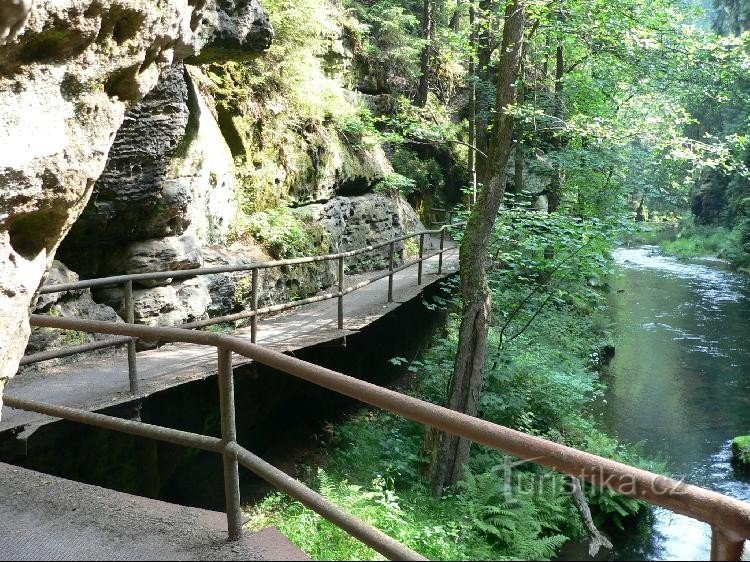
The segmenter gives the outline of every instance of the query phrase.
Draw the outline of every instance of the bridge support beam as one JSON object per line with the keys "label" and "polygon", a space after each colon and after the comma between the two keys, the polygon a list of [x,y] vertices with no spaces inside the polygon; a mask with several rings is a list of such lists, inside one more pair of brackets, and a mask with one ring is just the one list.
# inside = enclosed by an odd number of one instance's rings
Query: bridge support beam
{"label": "bridge support beam", "polygon": [[388,303],[392,303],[393,301],[394,270],[395,254],[395,242],[391,241],[389,245],[389,266],[388,289]]}
{"label": "bridge support beam", "polygon": [[252,286],[251,303],[253,314],[251,318],[251,343],[257,343],[258,319],[258,301],[259,279],[259,271],[257,268],[252,270]]}
{"label": "bridge support beam", "polygon": [[417,284],[422,285],[424,257],[425,233],[420,234],[419,251],[419,258],[418,267]]}

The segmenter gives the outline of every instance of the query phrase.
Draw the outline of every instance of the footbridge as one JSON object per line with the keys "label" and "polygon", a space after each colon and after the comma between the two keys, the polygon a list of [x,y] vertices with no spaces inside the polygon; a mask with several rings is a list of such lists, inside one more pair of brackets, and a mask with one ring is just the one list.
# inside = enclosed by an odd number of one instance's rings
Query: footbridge
{"label": "footbridge", "polygon": [[[234,366],[252,361],[366,404],[467,439],[598,486],[663,507],[709,524],[712,528],[712,560],[740,560],[750,531],[750,505],[723,495],[587,453],[423,401],[287,355],[298,340],[340,339],[370,318],[454,269],[457,253],[447,242],[446,228],[409,235],[420,239],[419,257],[396,268],[394,261],[395,240],[383,243],[389,248],[389,269],[366,278],[345,278],[343,262],[353,252],[282,262],[298,264],[330,259],[338,262],[338,285],[335,290],[293,303],[261,309],[257,307],[257,270],[268,267],[280,267],[281,262],[258,264],[248,269],[253,277],[253,307],[232,317],[251,320],[250,328],[230,334],[201,331],[206,322],[172,328],[137,325],[132,322],[114,323],[39,315],[31,316],[32,326],[110,335],[109,345],[128,346],[127,363],[98,377],[116,380],[120,390],[93,391],[85,399],[62,393],[58,399],[42,391],[44,384],[9,386],[2,428],[20,428],[58,418],[213,453],[222,458],[225,505],[225,544],[240,544],[247,539],[243,530],[239,478],[241,466],[295,499],[391,560],[423,560],[420,554],[339,508],[294,478],[239,444],[235,419],[243,405],[235,403]],[[222,435],[218,436],[183,431],[100,413],[102,398],[126,400],[150,391],[181,370],[194,371],[197,378],[216,374]],[[289,332],[278,323],[282,317],[258,323],[260,314],[295,308],[311,329]],[[127,303],[135,280],[181,276],[187,272],[167,272],[80,282],[88,285],[124,283]],[[159,351],[136,353],[135,343],[137,339],[170,343]],[[78,284],[43,288],[45,292],[82,287]],[[373,293],[358,304],[355,295],[369,289]],[[180,519],[184,514],[166,510],[163,517]],[[439,248],[431,252],[427,245],[434,235]],[[24,359],[28,363],[50,358],[50,354]],[[88,374],[83,386],[93,385],[96,373]],[[0,513],[9,501],[5,496],[0,499]],[[92,346],[85,346],[67,352],[87,352]],[[9,553],[0,534],[0,552]],[[167,376],[149,374],[167,371]],[[330,308],[317,308],[332,302]],[[73,394],[83,393],[81,386]]]}

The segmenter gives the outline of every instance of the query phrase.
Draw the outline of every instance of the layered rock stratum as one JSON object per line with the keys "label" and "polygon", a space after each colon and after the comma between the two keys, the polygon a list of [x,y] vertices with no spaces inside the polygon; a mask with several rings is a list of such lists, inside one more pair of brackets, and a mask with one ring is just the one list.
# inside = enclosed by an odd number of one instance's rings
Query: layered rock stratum
{"label": "layered rock stratum", "polygon": [[222,61],[250,56],[267,48],[274,34],[267,15],[257,0],[165,0],[157,3],[144,0],[49,0],[45,1],[13,0],[3,3],[0,12],[0,391],[15,372],[29,336],[28,316],[38,289],[59,245],[88,202],[95,183],[103,171],[111,146],[126,114],[154,88],[163,72],[182,59]]}

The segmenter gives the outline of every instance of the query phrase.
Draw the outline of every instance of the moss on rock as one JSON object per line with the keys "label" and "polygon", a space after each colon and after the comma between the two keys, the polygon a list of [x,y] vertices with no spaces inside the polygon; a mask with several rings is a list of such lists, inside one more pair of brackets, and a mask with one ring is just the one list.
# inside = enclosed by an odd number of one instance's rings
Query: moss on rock
{"label": "moss on rock", "polygon": [[738,436],[732,442],[732,447],[733,459],[736,464],[744,468],[750,468],[750,435]]}

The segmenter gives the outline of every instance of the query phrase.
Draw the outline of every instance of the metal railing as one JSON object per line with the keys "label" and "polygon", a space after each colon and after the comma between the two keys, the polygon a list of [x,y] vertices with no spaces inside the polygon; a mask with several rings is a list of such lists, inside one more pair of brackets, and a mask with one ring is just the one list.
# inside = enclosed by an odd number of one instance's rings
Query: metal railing
{"label": "metal railing", "polygon": [[[389,277],[387,303],[393,302],[394,275],[417,264],[417,285],[423,285],[423,262],[439,255],[437,273],[442,275],[447,232],[450,228],[457,227],[464,223],[452,223],[435,230],[424,230],[403,235],[381,243],[349,251],[325,255],[305,257],[242,265],[166,271],[112,276],[69,283],[43,286],[38,293],[45,294],[122,285],[123,289],[124,321],[130,324],[135,323],[135,308],[133,292],[133,282],[168,280],[226,273],[252,272],[250,309],[236,313],[209,318],[180,325],[182,329],[196,329],[222,323],[251,319],[251,343],[257,343],[258,319],[260,315],[281,311],[334,298],[338,298],[338,330],[344,330],[344,299],[346,295],[382,279]],[[284,303],[258,308],[260,270],[330,261],[338,262],[336,291]],[[135,395],[139,390],[137,367],[136,343],[138,338],[124,337],[42,352],[23,357],[20,366],[102,349],[127,345],[128,357],[128,373],[130,392]],[[349,287],[344,287],[345,259],[376,251],[388,246],[388,270]],[[419,253],[417,258],[396,267],[396,244],[419,236]],[[425,253],[425,239],[434,235],[440,235],[439,250]]]}
{"label": "metal railing", "polygon": [[750,505],[730,497],[584,452],[423,401],[283,354],[232,336],[173,328],[160,328],[138,325],[67,319],[33,314],[30,321],[33,326],[107,334],[128,337],[212,346],[217,347],[222,435],[221,439],[135,422],[70,408],[39,403],[6,396],[5,401],[8,406],[136,435],[223,454],[227,519],[230,539],[238,539],[242,534],[238,464],[242,465],[390,559],[423,559],[420,555],[339,509],[313,491],[251,453],[237,444],[234,415],[232,352],[259,363],[367,404],[492,448],[530,462],[707,523],[712,527],[711,560],[740,560],[746,538],[750,537]]}
{"label": "metal railing", "polygon": [[438,222],[434,223],[436,225],[443,224],[446,226],[450,226],[454,224],[453,218],[458,215],[459,211],[455,209],[450,209],[434,207],[430,210],[433,212],[442,214],[444,219],[443,223]]}

